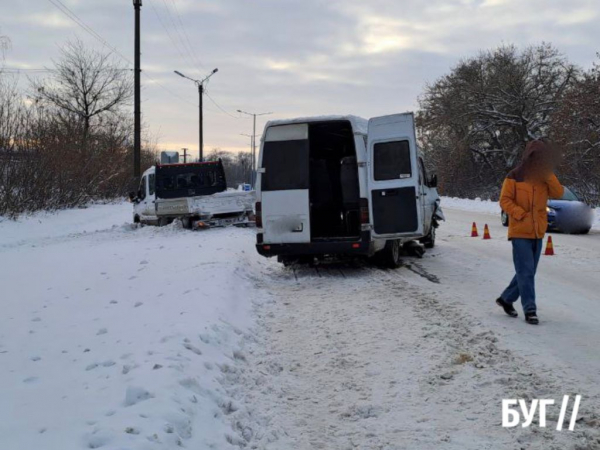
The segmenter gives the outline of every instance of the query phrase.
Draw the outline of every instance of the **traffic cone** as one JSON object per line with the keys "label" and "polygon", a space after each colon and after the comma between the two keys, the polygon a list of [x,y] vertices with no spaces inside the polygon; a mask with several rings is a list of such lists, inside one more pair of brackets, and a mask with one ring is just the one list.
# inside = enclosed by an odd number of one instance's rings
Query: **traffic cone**
{"label": "traffic cone", "polygon": [[552,237],[550,236],[548,236],[547,244],[546,247],[544,255],[552,256],[555,255],[553,246]]}
{"label": "traffic cone", "polygon": [[478,233],[476,224],[477,223],[473,222],[472,227],[471,237],[478,237]]}
{"label": "traffic cone", "polygon": [[489,225],[485,224],[484,229],[484,234],[483,239],[486,240],[491,239],[491,237],[488,226]]}

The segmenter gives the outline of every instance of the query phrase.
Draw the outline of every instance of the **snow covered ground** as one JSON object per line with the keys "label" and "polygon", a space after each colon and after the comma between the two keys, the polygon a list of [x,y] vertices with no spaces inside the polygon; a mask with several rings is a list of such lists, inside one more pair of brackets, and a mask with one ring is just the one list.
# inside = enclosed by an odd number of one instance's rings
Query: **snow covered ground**
{"label": "snow covered ground", "polygon": [[251,324],[252,290],[244,275],[247,252],[252,251],[252,230],[223,229],[211,231],[210,238],[200,233],[190,233],[173,226],[162,228],[132,228],[130,203],[38,215],[16,222],[0,222],[0,283],[2,287],[2,313],[0,317],[0,448],[8,450],[62,450],[88,448],[175,448],[180,444],[193,448],[220,448],[231,429],[219,417],[230,411],[229,399],[220,393],[217,375],[235,363],[237,343]]}
{"label": "snow covered ground", "polygon": [[[556,257],[542,257],[538,279],[540,326],[533,327],[504,315],[492,302],[513,274],[509,246],[494,203],[444,199],[447,220],[438,231],[438,245],[422,259],[406,258],[404,266],[394,272],[359,263],[286,268],[255,253],[253,230],[229,228],[190,233],[175,224],[164,228],[130,226],[131,204],[116,204],[0,222],[0,283],[3,288],[0,321],[0,449],[19,450],[229,448],[284,449],[600,449],[600,349],[599,259],[600,229],[585,236],[554,235]],[[576,431],[555,431],[559,407],[549,409],[549,428],[501,428],[502,398],[553,398],[559,402],[564,394],[583,396]],[[492,241],[469,237],[472,221],[490,226]]]}

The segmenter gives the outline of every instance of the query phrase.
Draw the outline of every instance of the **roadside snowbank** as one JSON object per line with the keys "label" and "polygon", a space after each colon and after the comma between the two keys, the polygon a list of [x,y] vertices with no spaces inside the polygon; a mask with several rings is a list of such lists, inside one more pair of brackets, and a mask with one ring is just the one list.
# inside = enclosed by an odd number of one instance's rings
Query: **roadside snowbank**
{"label": "roadside snowbank", "polygon": [[441,204],[443,209],[444,207],[466,211],[478,212],[492,214],[500,214],[500,208],[498,202],[489,200],[483,200],[479,198],[473,199],[465,199],[453,197],[441,197]]}
{"label": "roadside snowbank", "polygon": [[[136,228],[130,224],[131,204],[115,204],[41,215],[0,223],[0,284],[5,287],[0,324],[0,449],[48,449],[115,448],[139,449],[156,448],[230,448],[227,439],[232,427],[223,419],[234,407],[218,381],[242,355],[237,352],[239,342],[250,337],[248,333],[254,296],[248,290],[247,265],[259,258],[253,250],[253,230],[217,229],[202,233],[189,232],[174,225],[163,228]],[[252,258],[239,258],[247,252]]]}
{"label": "roadside snowbank", "polygon": [[0,247],[9,245],[13,246],[28,243],[34,240],[62,237],[77,233],[89,233],[110,228],[115,225],[116,216],[121,223],[131,221],[132,211],[131,203],[120,202],[113,204],[93,204],[84,208],[70,209],[53,212],[37,212],[27,216],[23,216],[15,220],[10,219],[0,216]]}

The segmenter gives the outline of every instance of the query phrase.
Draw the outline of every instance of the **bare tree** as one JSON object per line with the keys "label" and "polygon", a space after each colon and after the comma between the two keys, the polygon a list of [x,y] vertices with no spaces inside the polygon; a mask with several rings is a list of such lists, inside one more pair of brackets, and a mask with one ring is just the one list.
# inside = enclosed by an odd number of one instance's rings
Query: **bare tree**
{"label": "bare tree", "polygon": [[[119,67],[110,57],[87,49],[78,42],[66,46],[54,77],[43,82],[33,81],[34,102],[29,101],[11,77],[0,75],[0,215],[14,217],[22,213],[43,209],[48,210],[84,205],[92,201],[110,200],[126,194],[131,188],[131,174],[133,123],[130,113],[125,107],[130,95],[130,74]],[[157,158],[154,149],[144,140],[142,150],[142,165],[147,168]]]}
{"label": "bare tree", "polygon": [[133,87],[131,72],[122,65],[109,53],[102,53],[85,47],[79,39],[66,44],[61,50],[61,56],[59,60],[54,62],[56,72],[48,79],[34,82],[35,96],[40,100],[58,109],[62,114],[74,117],[81,121],[84,138],[88,135],[94,120],[103,116],[117,113],[131,100]]}
{"label": "bare tree", "polygon": [[217,148],[213,148],[206,157],[206,161],[216,161],[221,159],[223,163],[228,187],[234,188],[243,183],[249,183],[251,174],[251,158],[249,152],[239,152],[235,153]]}
{"label": "bare tree", "polygon": [[[422,147],[432,161],[436,161],[441,183],[451,195],[496,195],[502,178],[517,162],[522,150],[528,141],[545,136],[549,133],[551,118],[570,86],[576,81],[578,70],[548,43],[519,52],[514,46],[504,46],[491,51],[483,52],[476,57],[462,61],[448,74],[427,87],[420,101],[421,110],[418,117],[418,123]],[[452,184],[444,182],[453,179]]]}
{"label": "bare tree", "polygon": [[4,35],[0,35],[0,60],[4,60],[6,52],[10,47],[10,41],[9,37]]}
{"label": "bare tree", "polygon": [[583,74],[581,78],[567,93],[560,107],[553,116],[552,129],[552,136],[554,140],[561,144],[564,150],[564,156],[561,174],[567,184],[575,188],[582,197],[592,204],[600,205],[600,65],[595,65],[591,70]]}

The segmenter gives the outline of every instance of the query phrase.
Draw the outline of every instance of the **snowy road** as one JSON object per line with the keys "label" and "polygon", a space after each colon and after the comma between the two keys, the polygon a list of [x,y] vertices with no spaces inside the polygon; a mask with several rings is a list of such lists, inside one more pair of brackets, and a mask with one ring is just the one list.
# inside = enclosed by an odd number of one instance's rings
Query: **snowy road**
{"label": "snowy road", "polygon": [[[510,245],[496,215],[445,208],[448,221],[439,229],[438,246],[422,259],[405,258],[405,266],[393,272],[358,263],[288,269],[255,254],[252,230],[230,229],[193,233],[175,227],[135,229],[125,224],[130,218],[130,205],[112,205],[0,223],[0,282],[4,289],[0,322],[0,448],[14,450],[99,448],[103,449],[250,448],[278,450],[297,449],[600,449],[600,349],[599,259],[600,231],[586,236],[554,235],[556,256],[542,258],[538,280],[540,327],[506,317],[492,302],[512,276]],[[576,432],[554,431],[559,409],[549,409],[549,428],[503,429],[500,424],[502,398],[552,398],[559,401],[565,393],[583,395]],[[468,237],[472,221],[490,224],[492,241]]]}
{"label": "snowy road", "polygon": [[[260,420],[267,421],[271,433],[262,438],[257,448],[283,448],[454,449],[539,449],[600,448],[598,425],[600,354],[597,345],[600,339],[598,292],[600,283],[597,277],[600,234],[595,232],[587,236],[555,235],[557,257],[545,257],[540,267],[539,286],[541,326],[534,327],[505,316],[493,302],[512,275],[510,245],[496,215],[446,209],[448,221],[440,230],[438,247],[421,260],[406,258],[404,267],[392,272],[368,267],[325,266],[317,270],[306,268],[291,271],[275,267],[264,273],[257,288],[269,290],[273,303],[261,306],[261,345],[254,345],[253,368],[240,380],[234,375],[234,385],[267,387],[258,394],[242,387],[237,392],[252,411],[268,411]],[[554,398],[577,393],[584,397],[579,431],[567,435],[551,428],[530,430],[500,428],[502,398]],[[490,226],[492,241],[469,237],[472,221]],[[558,410],[548,416],[555,427]],[[236,419],[244,423],[244,411]]]}

